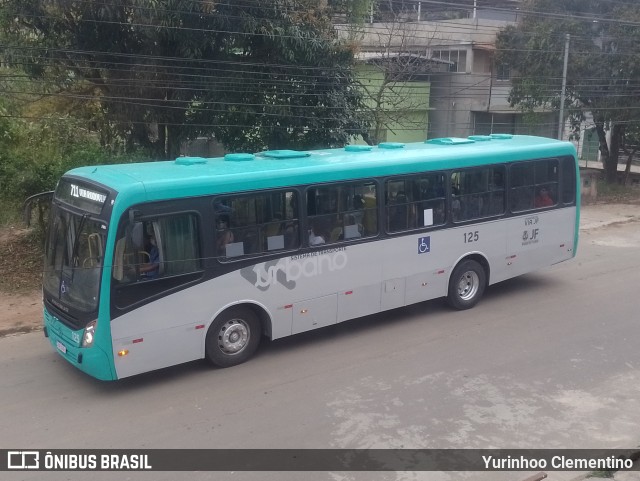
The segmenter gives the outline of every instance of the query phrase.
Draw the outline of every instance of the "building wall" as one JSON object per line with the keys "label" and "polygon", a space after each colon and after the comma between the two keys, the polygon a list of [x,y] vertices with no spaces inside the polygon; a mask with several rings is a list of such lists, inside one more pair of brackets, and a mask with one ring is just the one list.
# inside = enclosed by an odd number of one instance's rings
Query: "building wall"
{"label": "building wall", "polygon": [[494,133],[505,133],[537,135],[554,138],[557,134],[557,114],[550,112],[544,112],[532,114],[525,114],[510,105],[508,99],[512,83],[507,79],[497,79],[492,49],[476,48],[469,44],[467,57],[470,61],[466,73],[458,73],[446,72],[432,75],[431,104],[429,138],[446,137],[466,137],[470,135],[484,135]]}
{"label": "building wall", "polygon": [[[385,134],[381,141],[409,142],[424,141],[427,137],[429,118],[428,112],[431,86],[429,81],[400,81],[385,84],[385,75],[383,67],[364,63],[357,66],[357,76],[360,80],[365,97],[365,103],[370,111],[373,119],[375,113],[383,119]],[[356,143],[366,143],[360,136]]]}

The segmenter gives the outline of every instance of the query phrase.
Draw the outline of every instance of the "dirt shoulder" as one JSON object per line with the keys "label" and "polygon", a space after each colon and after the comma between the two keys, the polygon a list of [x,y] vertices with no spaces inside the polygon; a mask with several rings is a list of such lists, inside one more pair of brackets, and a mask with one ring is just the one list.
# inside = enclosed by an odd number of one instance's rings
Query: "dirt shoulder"
{"label": "dirt shoulder", "polygon": [[[23,229],[5,227],[0,229],[0,337],[11,334],[29,332],[42,329],[42,315],[41,276],[42,264],[37,237]],[[583,206],[581,210],[581,231],[588,231],[616,224],[631,222],[640,222],[640,203],[598,203]]]}
{"label": "dirt shoulder", "polygon": [[17,294],[11,294],[0,292],[0,337],[5,336],[9,334],[31,332],[42,328],[42,298],[40,290]]}
{"label": "dirt shoulder", "polygon": [[20,227],[10,226],[0,227],[0,336],[21,332],[28,332],[42,328],[42,305],[41,287],[42,272],[41,241],[35,232]]}

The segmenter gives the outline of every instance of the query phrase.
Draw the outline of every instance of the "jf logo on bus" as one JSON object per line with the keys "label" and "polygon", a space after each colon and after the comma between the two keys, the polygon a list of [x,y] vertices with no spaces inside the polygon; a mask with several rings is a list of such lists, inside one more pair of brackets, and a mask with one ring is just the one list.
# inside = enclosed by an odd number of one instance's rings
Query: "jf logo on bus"
{"label": "jf logo on bus", "polygon": [[428,237],[424,237],[418,238],[418,254],[422,254],[430,252],[430,236],[426,236]]}

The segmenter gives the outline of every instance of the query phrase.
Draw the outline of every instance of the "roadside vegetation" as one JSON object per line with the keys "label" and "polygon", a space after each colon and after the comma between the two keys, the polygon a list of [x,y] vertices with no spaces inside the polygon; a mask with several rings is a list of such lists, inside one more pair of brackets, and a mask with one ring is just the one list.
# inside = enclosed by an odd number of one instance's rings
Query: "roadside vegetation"
{"label": "roadside vegetation", "polygon": [[594,200],[583,199],[583,203],[587,204],[594,203],[607,203],[612,204],[616,203],[631,204],[638,204],[640,209],[640,185],[638,184],[624,185],[607,183],[602,179],[598,181],[597,190],[597,196]]}
{"label": "roadside vegetation", "polygon": [[40,288],[41,284],[43,267],[42,262],[42,245],[40,233],[35,229],[25,229],[19,225],[7,225],[0,227],[0,273],[0,292],[13,294],[31,292]]}

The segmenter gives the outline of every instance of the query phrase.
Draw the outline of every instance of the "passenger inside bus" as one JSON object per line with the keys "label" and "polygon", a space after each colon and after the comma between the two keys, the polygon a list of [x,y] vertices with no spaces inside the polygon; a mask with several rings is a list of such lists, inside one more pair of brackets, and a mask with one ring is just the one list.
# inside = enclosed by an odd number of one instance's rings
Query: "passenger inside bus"
{"label": "passenger inside bus", "polygon": [[234,234],[228,229],[229,223],[229,218],[225,215],[221,215],[218,219],[216,227],[217,229],[216,235],[217,239],[217,250],[219,255],[226,255],[226,246],[234,242]]}
{"label": "passenger inside bus", "polygon": [[554,201],[550,195],[549,190],[545,187],[541,187],[538,192],[538,194],[535,199],[535,207],[538,208],[553,206],[554,205]]}
{"label": "passenger inside bus", "polygon": [[457,186],[453,185],[451,186],[452,192],[452,199],[451,203],[452,215],[454,221],[458,221],[461,220],[462,205],[460,199],[460,192]]}
{"label": "passenger inside bus", "polygon": [[309,233],[309,244],[310,246],[325,244],[327,236],[324,232],[325,228],[324,229],[323,224],[319,219],[315,219],[311,226]]}
{"label": "passenger inside bus", "polygon": [[389,217],[389,232],[395,232],[405,230],[413,227],[414,211],[415,208],[413,204],[409,203],[409,199],[407,195],[404,191],[400,191],[390,202]]}
{"label": "passenger inside bus", "polygon": [[159,272],[159,249],[158,251],[155,235],[151,234],[146,237],[145,251],[149,256],[148,262],[139,266],[140,277],[146,279],[152,279],[157,277]]}

